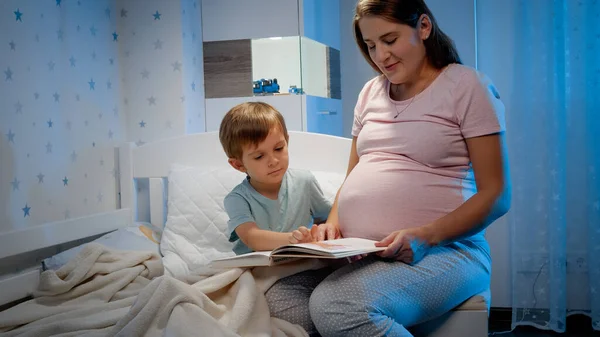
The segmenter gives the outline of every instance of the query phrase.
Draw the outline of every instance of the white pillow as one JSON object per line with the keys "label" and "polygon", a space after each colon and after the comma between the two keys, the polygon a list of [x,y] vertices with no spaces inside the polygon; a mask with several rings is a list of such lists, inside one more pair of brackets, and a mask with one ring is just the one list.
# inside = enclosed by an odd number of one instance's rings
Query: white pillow
{"label": "white pillow", "polygon": [[333,203],[333,202],[338,191],[345,179],[345,174],[335,172],[319,171],[311,171],[315,177],[321,188],[325,197]]}
{"label": "white pillow", "polygon": [[[190,167],[178,165],[172,165],[168,180],[168,209],[166,225],[163,231],[160,247],[166,274],[176,277],[182,277],[191,273],[207,273],[207,263],[214,259],[234,255],[232,249],[234,244],[228,241],[227,230],[228,217],[223,205],[224,198],[231,190],[245,179],[246,175],[229,167],[215,168]],[[322,189],[325,196],[332,202],[345,176],[339,173],[314,171],[314,174]]]}
{"label": "white pillow", "polygon": [[166,274],[176,277],[184,276],[202,269],[213,259],[234,255],[232,250],[233,246],[226,235],[228,217],[224,209],[223,200],[230,191],[245,178],[246,175],[231,168],[202,168],[173,165],[168,178],[168,209],[166,225],[163,231],[160,247]]}

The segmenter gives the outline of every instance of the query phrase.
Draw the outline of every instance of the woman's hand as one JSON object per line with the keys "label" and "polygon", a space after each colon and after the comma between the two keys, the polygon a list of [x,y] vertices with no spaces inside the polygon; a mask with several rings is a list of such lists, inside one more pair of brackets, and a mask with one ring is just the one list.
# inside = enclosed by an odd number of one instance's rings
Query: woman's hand
{"label": "woman's hand", "polygon": [[374,245],[377,247],[387,247],[385,250],[378,253],[381,257],[394,259],[411,265],[420,261],[427,253],[430,248],[427,231],[422,227],[407,229],[393,232],[385,238]]}
{"label": "woman's hand", "polygon": [[314,225],[313,228],[317,227],[316,232],[317,237],[317,241],[320,241],[337,239],[341,238],[341,233],[337,225],[336,225],[332,223],[326,222],[319,225]]}

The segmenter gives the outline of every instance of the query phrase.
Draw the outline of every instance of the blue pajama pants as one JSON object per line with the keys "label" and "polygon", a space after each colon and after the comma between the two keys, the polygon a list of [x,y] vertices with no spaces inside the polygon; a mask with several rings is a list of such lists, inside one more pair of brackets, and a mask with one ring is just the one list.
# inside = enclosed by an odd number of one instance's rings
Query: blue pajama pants
{"label": "blue pajama pants", "polygon": [[443,315],[469,298],[488,289],[490,284],[491,264],[488,243],[483,240],[473,241],[465,240],[447,245],[432,248],[423,260],[412,266],[401,262],[384,260],[376,256],[369,256],[359,261],[336,268],[326,268],[302,272],[280,280],[273,285],[266,293],[271,315],[302,326],[312,336],[388,336],[413,337],[406,328]]}

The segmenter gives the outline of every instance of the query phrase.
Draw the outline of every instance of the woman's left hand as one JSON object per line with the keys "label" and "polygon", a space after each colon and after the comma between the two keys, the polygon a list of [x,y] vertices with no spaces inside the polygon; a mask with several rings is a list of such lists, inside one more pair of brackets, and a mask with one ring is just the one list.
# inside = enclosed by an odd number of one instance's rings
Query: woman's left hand
{"label": "woman's left hand", "polygon": [[427,253],[430,247],[428,243],[427,234],[425,229],[421,227],[394,231],[385,238],[375,244],[378,247],[387,247],[385,250],[378,253],[381,257],[394,259],[411,265],[420,261]]}

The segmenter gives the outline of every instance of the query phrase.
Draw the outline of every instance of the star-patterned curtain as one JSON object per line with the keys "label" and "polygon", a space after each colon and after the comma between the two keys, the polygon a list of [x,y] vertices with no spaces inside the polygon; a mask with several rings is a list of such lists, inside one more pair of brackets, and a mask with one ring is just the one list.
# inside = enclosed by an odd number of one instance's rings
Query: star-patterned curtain
{"label": "star-patterned curtain", "polygon": [[520,325],[529,325],[561,332],[565,330],[567,316],[574,313],[583,313],[591,316],[594,329],[600,330],[600,95],[600,0],[512,0],[493,3],[478,1],[479,49],[486,57],[480,57],[483,68],[494,69],[498,63],[497,78],[506,82],[507,92],[503,93],[506,105],[508,150],[510,155],[513,192],[512,208],[507,216],[511,231],[513,327]]}
{"label": "star-patterned curtain", "polygon": [[195,0],[168,1],[152,0],[4,0],[0,6],[0,232],[116,209],[117,204],[115,179],[118,175],[114,147],[128,141],[139,145],[163,138],[204,131],[204,93],[202,59],[201,3]]}

